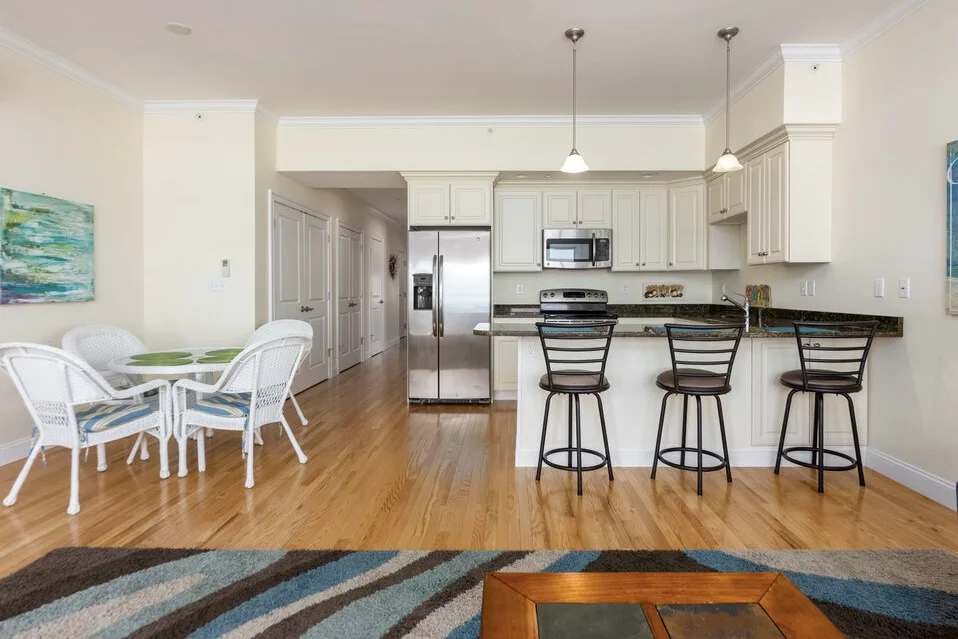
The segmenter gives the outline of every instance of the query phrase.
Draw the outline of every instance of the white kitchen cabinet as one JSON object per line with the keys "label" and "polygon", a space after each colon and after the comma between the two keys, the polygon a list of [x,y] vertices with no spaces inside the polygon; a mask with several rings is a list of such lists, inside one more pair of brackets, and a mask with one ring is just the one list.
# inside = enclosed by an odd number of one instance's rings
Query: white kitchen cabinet
{"label": "white kitchen cabinet", "polygon": [[556,190],[548,189],[543,191],[544,205],[544,228],[550,229],[567,228],[578,228],[578,206],[577,192],[573,190]]}
{"label": "white kitchen cabinet", "polygon": [[750,265],[764,263],[764,252],[766,244],[764,237],[764,228],[767,223],[766,218],[767,205],[764,198],[765,190],[765,155],[760,156],[746,162],[745,169],[748,187],[747,194],[748,208],[747,233],[747,261]]}
{"label": "white kitchen cabinet", "polygon": [[707,184],[707,199],[708,221],[712,224],[742,224],[746,222],[745,214],[747,210],[746,203],[746,171],[737,171],[719,175],[710,180]]}
{"label": "white kitchen cabinet", "polygon": [[640,230],[640,249],[639,253],[640,263],[639,271],[662,271],[668,269],[669,220],[668,205],[668,190],[663,187],[653,189],[643,189],[641,195]]}
{"label": "white kitchen cabinet", "polygon": [[612,195],[613,209],[613,271],[661,271],[668,270],[668,190],[663,188],[629,189],[613,189]]}
{"label": "white kitchen cabinet", "polygon": [[612,227],[612,191],[608,189],[579,189],[577,193],[578,227],[583,228],[608,229]]}
{"label": "white kitchen cabinet", "polygon": [[519,337],[493,337],[493,390],[502,393],[515,393],[518,387],[518,363]]}
{"label": "white kitchen cabinet", "polygon": [[497,193],[493,228],[494,244],[494,270],[499,272],[514,271],[542,271],[542,246],[542,193],[538,191],[515,192],[507,191]]}
{"label": "white kitchen cabinet", "polygon": [[[797,346],[793,339],[782,339],[768,338],[750,340],[752,356],[751,365],[752,387],[751,434],[751,444],[755,446],[777,446],[780,438],[786,400],[790,390],[779,382],[781,373],[800,368]],[[807,445],[810,441],[810,406],[807,396],[797,392],[792,401],[786,445]]]}
{"label": "white kitchen cabinet", "polygon": [[749,176],[748,207],[750,212],[748,220],[749,255],[748,264],[763,264],[788,262],[788,216],[789,212],[788,197],[788,142],[746,162],[746,170]]}
{"label": "white kitchen cabinet", "polygon": [[704,206],[705,190],[704,185],[691,185],[669,189],[668,270],[706,270],[707,248],[707,226]]}
{"label": "white kitchen cabinet", "polygon": [[407,192],[408,226],[491,226],[493,219],[493,187],[497,174],[493,173],[459,173],[453,174],[431,173],[403,173],[408,183]]}

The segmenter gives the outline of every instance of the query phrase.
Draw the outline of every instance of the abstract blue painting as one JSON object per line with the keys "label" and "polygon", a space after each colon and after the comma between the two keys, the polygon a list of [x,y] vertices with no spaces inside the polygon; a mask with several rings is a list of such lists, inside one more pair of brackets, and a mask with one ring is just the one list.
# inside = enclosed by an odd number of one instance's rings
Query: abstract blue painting
{"label": "abstract blue painting", "polygon": [[958,315],[958,219],[955,218],[958,214],[958,141],[947,144],[947,170],[946,177],[947,199],[947,235],[948,239],[946,280],[947,284],[947,312],[954,315]]}
{"label": "abstract blue painting", "polygon": [[0,188],[0,304],[13,304],[59,302],[84,302],[94,300],[94,206],[47,196]]}

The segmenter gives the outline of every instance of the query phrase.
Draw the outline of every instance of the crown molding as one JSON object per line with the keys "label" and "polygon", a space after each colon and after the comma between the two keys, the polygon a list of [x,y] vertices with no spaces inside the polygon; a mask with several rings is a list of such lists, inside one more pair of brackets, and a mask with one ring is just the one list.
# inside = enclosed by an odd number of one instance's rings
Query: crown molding
{"label": "crown molding", "polygon": [[0,26],[0,45],[5,47],[19,54],[85,86],[101,93],[135,110],[142,110],[143,102],[118,86],[70,61],[4,27]]}
{"label": "crown molding", "polygon": [[163,114],[209,112],[254,113],[258,110],[259,104],[256,99],[237,99],[235,100],[148,100],[143,103],[143,111],[147,114]]}
{"label": "crown molding", "polygon": [[841,44],[841,52],[844,60],[853,55],[866,45],[886,32],[929,2],[929,0],[902,0],[890,8],[884,13],[867,24],[854,35]]}
{"label": "crown molding", "polygon": [[818,63],[833,62],[842,62],[843,59],[841,47],[836,44],[783,44],[780,46],[783,62],[814,62]]}
{"label": "crown molding", "polygon": [[[530,115],[526,116],[338,116],[316,117],[280,117],[278,127],[285,128],[358,129],[421,128],[477,127],[492,128],[517,127],[569,127],[572,122],[571,116]],[[704,120],[698,115],[594,115],[577,117],[577,126],[585,127],[691,127],[704,125]]]}

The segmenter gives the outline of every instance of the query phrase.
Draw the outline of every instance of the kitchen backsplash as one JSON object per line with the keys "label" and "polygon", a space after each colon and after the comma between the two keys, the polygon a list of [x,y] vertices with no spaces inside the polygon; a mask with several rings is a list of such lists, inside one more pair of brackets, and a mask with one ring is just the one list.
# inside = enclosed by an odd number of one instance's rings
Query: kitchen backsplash
{"label": "kitchen backsplash", "polygon": [[[615,304],[640,303],[708,303],[712,301],[712,274],[708,272],[660,272],[636,273],[612,272],[608,270],[547,270],[540,272],[518,273],[493,273],[493,301],[497,304],[538,304],[538,290],[552,288],[590,288],[606,290],[609,296],[609,302]],[[667,285],[651,287],[649,294],[653,297],[646,297],[646,288],[648,284]],[[517,292],[517,286],[522,286],[522,293]],[[668,301],[661,298],[665,295],[669,296]]]}

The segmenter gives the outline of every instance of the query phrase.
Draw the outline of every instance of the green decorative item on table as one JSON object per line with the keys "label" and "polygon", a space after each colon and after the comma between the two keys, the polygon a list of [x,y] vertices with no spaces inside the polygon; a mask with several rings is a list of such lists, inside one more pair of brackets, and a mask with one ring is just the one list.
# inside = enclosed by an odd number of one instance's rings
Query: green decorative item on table
{"label": "green decorative item on table", "polygon": [[229,357],[205,357],[195,360],[200,364],[227,364],[233,361],[233,358]]}
{"label": "green decorative item on table", "polygon": [[187,352],[152,352],[150,353],[146,353],[131,355],[130,359],[138,361],[143,361],[168,360],[187,359],[191,357],[191,354]]}
{"label": "green decorative item on table", "polygon": [[231,348],[227,349],[221,349],[209,350],[204,353],[204,357],[227,357],[231,359],[241,353],[243,349],[239,348]]}

